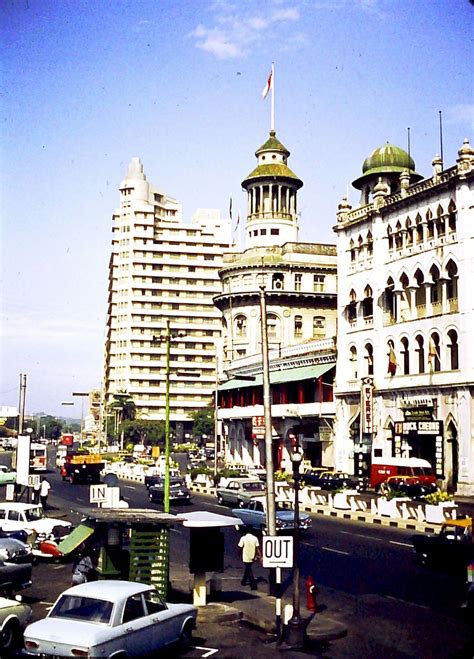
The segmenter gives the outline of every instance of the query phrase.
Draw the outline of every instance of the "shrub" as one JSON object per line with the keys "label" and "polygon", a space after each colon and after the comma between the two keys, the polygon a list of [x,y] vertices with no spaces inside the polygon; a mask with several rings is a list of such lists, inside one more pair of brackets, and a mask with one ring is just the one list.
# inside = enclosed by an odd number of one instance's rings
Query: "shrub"
{"label": "shrub", "polygon": [[386,496],[387,500],[390,500],[396,498],[407,498],[407,493],[403,491],[394,489],[393,490],[391,489]]}
{"label": "shrub", "polygon": [[452,501],[453,497],[446,492],[438,490],[425,496],[425,503],[432,505],[436,505],[443,502]]}

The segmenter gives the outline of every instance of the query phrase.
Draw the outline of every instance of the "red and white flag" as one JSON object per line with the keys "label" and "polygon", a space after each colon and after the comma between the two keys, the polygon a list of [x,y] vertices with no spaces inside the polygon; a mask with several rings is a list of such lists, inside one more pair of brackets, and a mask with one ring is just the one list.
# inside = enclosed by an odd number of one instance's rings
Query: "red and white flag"
{"label": "red and white flag", "polygon": [[271,71],[268,77],[267,83],[266,84],[262,92],[262,94],[263,98],[267,98],[266,97],[273,86],[273,72]]}

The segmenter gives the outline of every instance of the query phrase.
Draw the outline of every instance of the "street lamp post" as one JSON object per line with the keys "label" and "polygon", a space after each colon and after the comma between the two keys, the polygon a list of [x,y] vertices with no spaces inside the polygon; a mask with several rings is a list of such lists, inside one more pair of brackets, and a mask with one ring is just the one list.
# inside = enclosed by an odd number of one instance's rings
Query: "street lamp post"
{"label": "street lamp post", "polygon": [[74,397],[81,397],[81,420],[80,439],[80,443],[82,449],[83,440],[84,424],[84,405],[83,401],[84,397],[88,397],[90,393],[86,392],[73,392],[72,395]]}
{"label": "street lamp post", "polygon": [[300,532],[299,527],[299,500],[300,466],[302,458],[302,454],[299,450],[298,444],[294,450],[292,457],[294,488],[294,529],[293,578],[293,614],[287,624],[286,640],[286,645],[293,649],[301,649],[305,646],[306,626],[306,622],[300,617],[300,580],[299,557]]}

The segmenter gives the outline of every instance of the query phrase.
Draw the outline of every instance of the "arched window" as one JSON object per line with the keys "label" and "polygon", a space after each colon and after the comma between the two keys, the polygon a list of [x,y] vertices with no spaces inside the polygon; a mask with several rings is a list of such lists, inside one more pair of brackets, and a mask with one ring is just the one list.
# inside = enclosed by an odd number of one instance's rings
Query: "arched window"
{"label": "arched window", "polygon": [[458,337],[458,333],[454,330],[448,330],[448,340],[449,362],[450,370],[459,370],[459,358]]}
{"label": "arched window", "polygon": [[445,223],[444,211],[441,205],[439,205],[437,209],[436,225],[436,229],[437,235],[438,237],[443,236],[444,236],[446,232]]}
{"label": "arched window", "polygon": [[395,237],[395,248],[399,250],[400,249],[402,249],[403,245],[403,235],[401,230],[402,228],[400,222],[398,221],[396,225],[395,232],[396,230]]}
{"label": "arched window", "polygon": [[396,313],[396,300],[394,292],[394,287],[395,289],[393,278],[388,278],[386,285],[383,295],[383,304],[384,314],[386,322],[391,323],[395,323]]}
{"label": "arched window", "polygon": [[425,358],[424,351],[425,353],[424,344],[424,340],[423,336],[419,335],[415,337],[416,346],[415,350],[418,354],[418,373],[425,373]]}
{"label": "arched window", "polygon": [[372,235],[370,231],[368,231],[367,238],[367,254],[370,258],[373,254],[373,239]]}
{"label": "arched window", "polygon": [[456,231],[457,219],[457,213],[456,206],[454,202],[455,201],[450,201],[448,208],[448,229],[450,233],[451,233]]}
{"label": "arched window", "polygon": [[402,295],[400,297],[400,317],[402,321],[407,321],[411,319],[411,297],[409,287],[409,280],[407,275],[404,273],[400,276],[400,280],[399,280],[402,291]]}
{"label": "arched window", "polygon": [[267,332],[269,340],[274,341],[278,341],[280,338],[280,321],[277,315],[272,313],[267,313]]}
{"label": "arched window", "polygon": [[429,208],[426,214],[427,230],[427,238],[431,240],[434,236],[434,228],[435,224],[433,218],[432,213],[430,209]]}
{"label": "arched window", "polygon": [[412,246],[413,244],[413,227],[411,221],[409,217],[407,217],[405,222],[406,238],[406,245],[408,246]]}
{"label": "arched window", "polygon": [[441,370],[440,353],[440,338],[438,333],[435,332],[430,335],[429,339],[428,350],[428,363],[430,372],[438,372]]}
{"label": "arched window", "polygon": [[388,248],[389,250],[393,250],[394,244],[394,240],[391,227],[388,224],[387,230]]}
{"label": "arched window", "polygon": [[355,346],[352,346],[349,351],[350,371],[350,375],[352,379],[357,379],[358,375],[357,368],[357,350]]}
{"label": "arched window", "polygon": [[447,293],[448,305],[449,311],[457,311],[458,293],[458,271],[457,266],[451,259],[446,266],[447,279],[448,277],[447,286]]}
{"label": "arched window", "polygon": [[347,307],[347,316],[349,323],[353,324],[356,323],[357,317],[357,305],[356,294],[354,290],[352,289],[349,295],[350,301]]}
{"label": "arched window", "polygon": [[353,263],[356,261],[356,252],[355,245],[353,239],[351,239],[349,244],[350,254],[350,258]]}
{"label": "arched window", "polygon": [[403,360],[403,373],[407,376],[410,372],[410,365],[409,344],[409,340],[404,336],[401,340],[401,352]]}
{"label": "arched window", "polygon": [[371,286],[367,285],[364,290],[364,299],[362,302],[362,314],[364,319],[367,320],[372,319],[373,315],[373,296]]}
{"label": "arched window", "polygon": [[303,335],[303,319],[301,315],[296,315],[294,318],[294,336],[297,337],[302,337]]}
{"label": "arched window", "polygon": [[235,333],[236,337],[241,338],[245,338],[247,335],[247,319],[245,315],[240,314],[235,317]]}
{"label": "arched window", "polygon": [[433,265],[430,270],[431,278],[433,282],[433,286],[431,288],[431,296],[432,308],[433,314],[440,314],[442,311],[441,304],[442,306],[442,284],[440,280],[440,272],[437,266]]}
{"label": "arched window", "polygon": [[424,317],[426,309],[426,297],[424,283],[424,276],[421,270],[417,270],[414,276],[417,286],[415,294],[415,301],[419,318]]}
{"label": "arched window", "polygon": [[365,353],[364,357],[366,361],[366,374],[369,375],[373,375],[374,371],[373,348],[373,346],[369,343],[367,343],[364,348],[365,349]]}
{"label": "arched window", "polygon": [[416,243],[418,244],[423,242],[424,236],[422,219],[420,214],[417,214],[415,221],[416,225]]}

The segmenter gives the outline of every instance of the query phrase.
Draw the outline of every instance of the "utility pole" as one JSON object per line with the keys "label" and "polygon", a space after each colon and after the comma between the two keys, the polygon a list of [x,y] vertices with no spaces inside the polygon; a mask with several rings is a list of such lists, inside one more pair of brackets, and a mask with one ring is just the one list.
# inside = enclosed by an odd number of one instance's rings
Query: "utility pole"
{"label": "utility pole", "polygon": [[18,436],[23,434],[24,421],[26,400],[26,382],[27,378],[26,374],[20,374],[20,382],[19,405],[18,430]]}
{"label": "utility pole", "polygon": [[164,513],[170,513],[170,346],[171,342],[170,323],[169,318],[166,321],[166,334],[165,338],[166,344],[166,367],[165,374],[166,378],[165,385],[165,471],[164,494]]}

